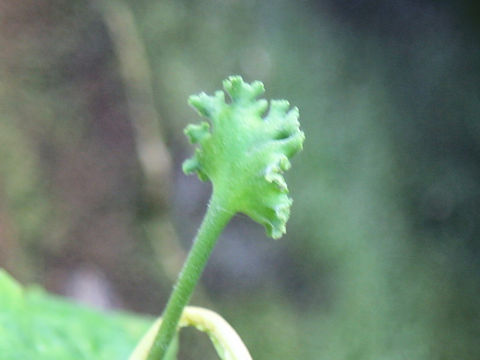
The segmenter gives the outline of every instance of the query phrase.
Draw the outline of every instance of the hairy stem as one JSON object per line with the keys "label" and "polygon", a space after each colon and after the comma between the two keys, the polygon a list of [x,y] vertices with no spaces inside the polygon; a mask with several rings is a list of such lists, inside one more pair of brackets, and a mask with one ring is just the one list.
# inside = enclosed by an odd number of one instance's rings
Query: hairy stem
{"label": "hairy stem", "polygon": [[214,193],[209,204],[208,209],[188,256],[171,294],[163,314],[163,321],[153,343],[151,350],[146,360],[162,360],[177,330],[178,324],[184,308],[188,303],[210,255],[216,243],[218,237],[231,218],[233,213],[224,209],[219,202]]}

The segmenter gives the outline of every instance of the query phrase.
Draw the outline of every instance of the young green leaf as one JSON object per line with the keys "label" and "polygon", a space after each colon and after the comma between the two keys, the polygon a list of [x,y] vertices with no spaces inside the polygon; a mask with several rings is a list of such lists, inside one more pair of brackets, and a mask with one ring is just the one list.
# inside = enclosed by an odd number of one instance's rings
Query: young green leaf
{"label": "young green leaf", "polygon": [[289,197],[287,185],[282,175],[290,166],[289,158],[301,150],[304,139],[304,133],[300,131],[298,119],[299,113],[296,107],[289,110],[290,104],[285,100],[272,100],[267,115],[268,101],[257,98],[264,93],[264,85],[258,81],[248,84],[239,76],[232,76],[223,82],[223,86],[232,101],[226,102],[224,91],[217,91],[212,97],[204,93],[191,96],[189,100],[190,105],[196,109],[198,113],[210,121],[187,126],[185,132],[191,143],[199,145],[193,157],[184,162],[183,169],[186,174],[196,173],[202,181],[211,180],[214,193],[227,211],[244,213],[265,227],[268,235],[274,238],[279,238],[286,232],[285,226],[288,219],[292,201]]}
{"label": "young green leaf", "polygon": [[159,329],[153,337],[152,344],[147,354],[147,360],[163,359],[176,333],[183,310],[188,303],[203,270],[221,232],[235,213],[240,212],[247,214],[254,220],[265,226],[268,235],[274,238],[280,238],[284,233],[292,201],[288,196],[288,188],[282,175],[290,166],[289,158],[302,149],[304,135],[299,128],[297,107],[289,110],[290,104],[284,100],[272,100],[267,115],[268,101],[256,98],[264,92],[263,84],[257,81],[250,84],[245,83],[240,76],[231,76],[222,84],[231,101],[226,102],[224,91],[217,91],[212,97],[203,93],[189,97],[189,102],[201,115],[210,121],[186,127],[185,133],[192,143],[198,145],[193,157],[184,162],[183,167],[185,173],[196,173],[202,181],[210,180],[213,185],[213,191],[206,214],[198,231],[188,256],[167,303]]}

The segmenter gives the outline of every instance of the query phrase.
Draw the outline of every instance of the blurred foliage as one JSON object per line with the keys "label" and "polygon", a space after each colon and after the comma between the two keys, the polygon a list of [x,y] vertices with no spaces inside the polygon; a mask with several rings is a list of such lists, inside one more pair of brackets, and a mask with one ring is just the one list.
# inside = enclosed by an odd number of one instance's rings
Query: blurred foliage
{"label": "blurred foliage", "polygon": [[2,310],[0,314],[0,352],[5,360],[24,358],[25,359],[126,359],[138,340],[148,328],[149,321],[125,314],[106,315],[84,307],[73,305],[61,299],[45,294],[41,289],[23,289],[4,272],[0,270],[0,306]]}
{"label": "blurred foliage", "polygon": [[[191,152],[181,130],[195,116],[185,103],[188,95],[204,90],[210,94],[227,75],[239,73],[248,81],[258,79],[264,81],[268,98],[288,98],[300,108],[300,120],[307,137],[303,153],[294,162],[295,171],[287,175],[294,202],[286,236],[277,242],[264,240],[263,230],[241,216],[227,229],[206,271],[204,294],[193,301],[219,311],[241,334],[255,359],[480,359],[477,336],[480,331],[479,275],[480,195],[480,78],[479,28],[468,2],[304,1],[108,1],[110,8],[82,0],[41,2],[4,0],[0,9],[0,238],[0,263],[23,281],[40,283],[62,294],[80,265],[93,264],[105,274],[121,304],[133,310],[160,313],[167,296],[174,271],[180,267],[178,248],[187,249],[204,209],[210,188],[180,174],[180,162]],[[174,165],[160,181],[172,182],[172,189],[155,198],[146,190],[149,180],[141,161],[130,101],[136,77],[126,78],[105,10],[123,6],[134,20],[135,36],[146,52],[140,65],[147,68],[152,92],[159,125]],[[181,349],[181,359],[191,359],[203,345],[189,352],[189,341]]]}

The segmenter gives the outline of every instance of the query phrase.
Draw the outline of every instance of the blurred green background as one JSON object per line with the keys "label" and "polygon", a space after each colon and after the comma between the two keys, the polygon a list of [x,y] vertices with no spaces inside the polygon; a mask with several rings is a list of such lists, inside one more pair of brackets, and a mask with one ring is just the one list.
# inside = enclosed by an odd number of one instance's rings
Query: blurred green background
{"label": "blurred green background", "polygon": [[[262,228],[244,216],[237,216],[222,235],[192,302],[220,312],[239,332],[255,359],[383,359],[480,359],[480,242],[480,13],[476,2],[460,1],[287,0],[269,1],[212,1],[166,0],[115,1],[3,0],[0,4],[0,264],[24,284],[39,283],[49,290],[101,308],[160,314],[205,209],[211,187],[181,173],[181,163],[192,151],[181,131],[186,124],[199,119],[186,103],[187,96],[203,90],[211,94],[229,74],[241,74],[247,81],[263,80],[267,98],[285,98],[300,108],[302,128],[307,136],[303,152],[293,159],[293,169],[286,175],[294,202],[286,236],[276,242],[266,238]],[[182,334],[181,359],[216,359],[206,337],[188,329]]]}

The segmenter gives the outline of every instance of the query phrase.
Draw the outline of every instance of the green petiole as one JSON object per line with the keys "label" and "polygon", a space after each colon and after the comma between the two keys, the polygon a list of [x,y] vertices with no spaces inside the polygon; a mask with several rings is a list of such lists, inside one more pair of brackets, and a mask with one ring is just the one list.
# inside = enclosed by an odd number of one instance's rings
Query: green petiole
{"label": "green petiole", "polygon": [[188,304],[196,284],[200,277],[219,236],[223,229],[232,217],[232,214],[225,211],[223,207],[219,205],[213,195],[204,219],[195,239],[186,261],[181,271],[165,308],[161,326],[147,358],[149,360],[155,360],[162,359],[166,352],[177,330],[178,324],[184,308]]}

